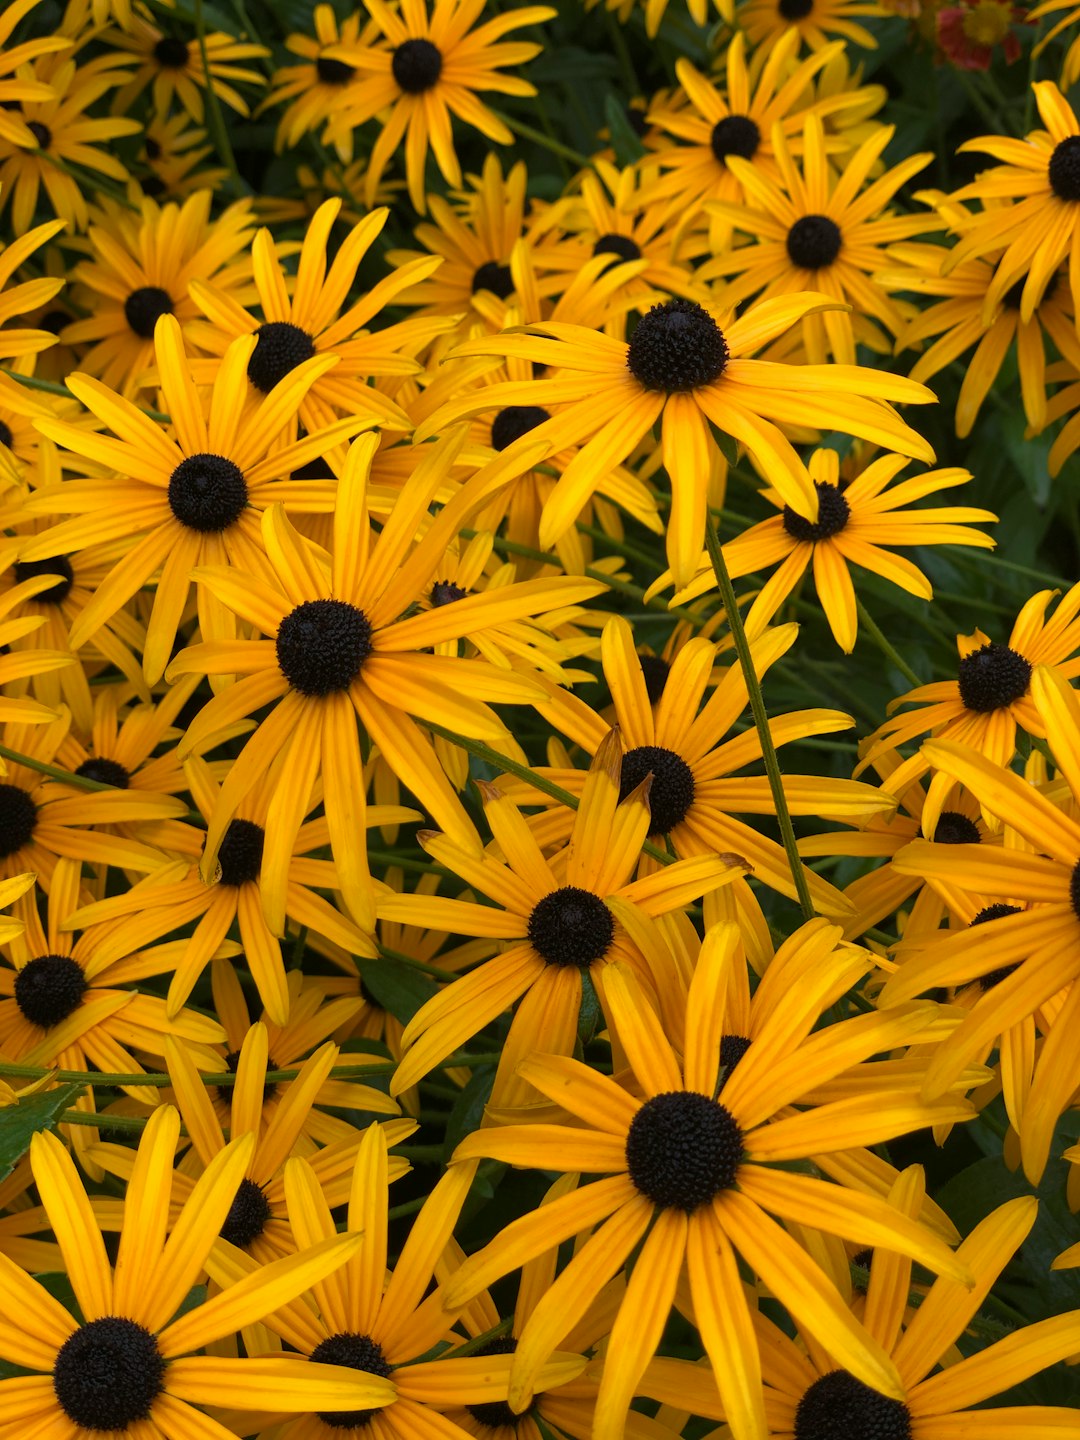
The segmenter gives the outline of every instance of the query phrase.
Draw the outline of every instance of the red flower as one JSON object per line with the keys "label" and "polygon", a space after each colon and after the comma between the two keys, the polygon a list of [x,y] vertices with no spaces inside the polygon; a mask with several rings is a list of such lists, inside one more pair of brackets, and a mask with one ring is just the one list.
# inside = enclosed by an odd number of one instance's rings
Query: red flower
{"label": "red flower", "polygon": [[937,37],[943,53],[954,65],[967,70],[989,70],[995,46],[1001,44],[1006,62],[1010,64],[1020,57],[1021,43],[1011,27],[1018,23],[1026,23],[1027,10],[998,0],[962,0],[959,4],[945,6],[937,14]]}

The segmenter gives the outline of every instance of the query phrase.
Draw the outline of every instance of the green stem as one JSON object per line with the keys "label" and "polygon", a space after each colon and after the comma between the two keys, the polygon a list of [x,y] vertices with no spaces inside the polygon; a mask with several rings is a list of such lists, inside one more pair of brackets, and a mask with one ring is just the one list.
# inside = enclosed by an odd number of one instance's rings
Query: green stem
{"label": "green stem", "polygon": [[581,168],[592,169],[594,164],[591,159],[559,141],[513,116],[499,110],[489,107],[496,116],[513,132],[521,137],[540,145],[559,157],[569,160]]}
{"label": "green stem", "polygon": [[861,600],[856,598],[857,613],[861,624],[887,660],[896,667],[909,683],[916,688],[921,686],[923,682],[913,669],[907,664],[877,625]]}
{"label": "green stem", "polygon": [[70,772],[54,766],[0,744],[0,756],[57,780],[88,791],[101,792],[116,792],[119,787]]}
{"label": "green stem", "polygon": [[[65,385],[55,382],[9,370],[4,372],[14,380],[26,387],[61,396],[70,400],[75,398]],[[148,407],[139,406],[140,410],[152,420],[163,423],[168,423],[171,418],[168,414]]]}
{"label": "green stem", "polygon": [[[0,1060],[0,1075],[29,1080],[49,1078],[57,1083],[80,1082],[92,1088],[122,1088],[126,1086],[168,1087],[173,1084],[172,1077],[165,1073],[109,1073],[76,1071],[30,1066]],[[338,1065],[330,1070],[329,1077],[339,1079],[358,1079],[393,1073],[396,1067],[395,1061],[379,1061],[368,1065]],[[236,1082],[236,1074],[228,1072],[223,1074],[199,1074],[203,1084],[231,1088]],[[296,1079],[301,1072],[297,1069],[267,1071],[264,1078],[269,1083],[282,1083]],[[476,1063],[471,1057],[460,1057],[454,1064],[488,1063],[492,1057],[486,1056]]]}
{"label": "green stem", "polygon": [[218,96],[214,88],[207,50],[203,0],[194,0],[194,15],[196,36],[205,78],[207,128],[214,142],[218,157],[230,172],[230,188],[238,195],[250,194],[250,188],[240,177]]}
{"label": "green stem", "polygon": [[476,1336],[459,1346],[443,1353],[439,1358],[443,1360],[451,1358],[459,1358],[475,1354],[486,1344],[509,1333],[512,1325],[512,1317],[508,1317],[499,1321],[495,1326],[483,1333]]}
{"label": "green stem", "polygon": [[[579,808],[579,799],[553,782],[481,742],[446,729],[427,719],[424,723],[426,728],[449,742],[459,746],[491,766],[514,776],[575,811]],[[675,858],[647,841],[642,844],[642,852],[666,865],[672,863]]]}
{"label": "green stem", "polygon": [[784,792],[782,777],[768,722],[768,718],[750,647],[718,536],[714,518],[709,514],[706,521],[706,544],[743,675],[773,799],[778,824],[801,909],[806,920],[813,919],[815,912]]}
{"label": "green stem", "polygon": [[380,941],[375,941],[381,957],[403,964],[423,974],[445,981],[451,978],[449,972],[434,965],[423,962],[405,953],[384,945]]}

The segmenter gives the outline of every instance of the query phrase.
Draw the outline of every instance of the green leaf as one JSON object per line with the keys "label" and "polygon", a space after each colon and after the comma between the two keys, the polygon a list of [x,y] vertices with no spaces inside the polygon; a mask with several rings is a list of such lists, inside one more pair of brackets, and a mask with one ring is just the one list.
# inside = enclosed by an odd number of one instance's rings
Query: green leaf
{"label": "green leaf", "polygon": [[624,106],[615,94],[609,92],[605,101],[605,116],[617,162],[622,168],[635,163],[643,157],[645,152],[640,139],[631,126]]}
{"label": "green leaf", "polygon": [[460,1141],[481,1127],[484,1110],[491,1093],[496,1068],[484,1066],[474,1071],[454,1105],[446,1125],[444,1148],[445,1159],[447,1164]]}
{"label": "green leaf", "polygon": [[413,1016],[436,992],[434,984],[417,971],[397,962],[380,959],[359,959],[358,962],[365,987],[378,1003],[403,1024],[407,1024]]}
{"label": "green leaf", "polygon": [[33,1134],[54,1129],[64,1111],[71,1106],[84,1085],[78,1082],[71,1082],[50,1090],[26,1096],[13,1105],[0,1109],[0,1180],[6,1178],[29,1148]]}

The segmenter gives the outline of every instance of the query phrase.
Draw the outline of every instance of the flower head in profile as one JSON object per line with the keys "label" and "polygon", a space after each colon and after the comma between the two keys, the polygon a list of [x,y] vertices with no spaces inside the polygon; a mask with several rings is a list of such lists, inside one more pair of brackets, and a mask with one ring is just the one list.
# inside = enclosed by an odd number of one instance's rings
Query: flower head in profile
{"label": "flower head in profile", "polygon": [[338,1365],[314,1367],[285,1356],[253,1360],[196,1354],[338,1271],[360,1244],[359,1236],[335,1236],[319,1246],[269,1265],[244,1285],[178,1314],[199,1277],[253,1148],[252,1136],[238,1133],[192,1187],[170,1227],[173,1159],[181,1128],[177,1110],[165,1105],[151,1114],[131,1169],[115,1266],[110,1262],[84,1186],[63,1144],[51,1133],[35,1134],[30,1150],[34,1177],[63,1258],[78,1310],[77,1315],[1,1253],[0,1272],[7,1302],[0,1328],[0,1354],[24,1373],[0,1379],[0,1413],[5,1427],[27,1435],[107,1433],[121,1440],[139,1440],[151,1426],[168,1440],[189,1440],[212,1423],[199,1406],[238,1406],[248,1410],[271,1403],[291,1413],[317,1408],[377,1407],[393,1397],[382,1378],[358,1375]]}
{"label": "flower head in profile", "polygon": [[[445,1288],[450,1306],[469,1299],[497,1278],[570,1237],[594,1227],[533,1311],[519,1339],[511,1371],[509,1404],[520,1411],[532,1400],[533,1378],[569,1314],[578,1315],[641,1243],[608,1342],[593,1431],[594,1440],[616,1440],[623,1432],[627,1408],[655,1351],[684,1274],[702,1342],[739,1440],[763,1440],[768,1432],[760,1387],[761,1364],[736,1257],[864,1384],[891,1396],[902,1389],[895,1368],[814,1260],[772,1216],[894,1250],[963,1281],[967,1269],[929,1229],[874,1195],[776,1166],[823,1151],[843,1151],[915,1129],[938,1118],[909,1089],[888,1097],[872,1092],[794,1111],[809,1089],[925,1024],[918,1010],[857,1017],[807,1039],[828,990],[848,986],[839,973],[861,962],[834,949],[840,931],[820,920],[802,927],[800,984],[774,978],[787,991],[772,1018],[747,1045],[725,1045],[730,968],[744,963],[736,925],[717,925],[705,941],[687,996],[682,1058],[678,1056],[631,969],[615,962],[604,977],[612,1031],[629,1067],[631,1089],[566,1056],[535,1054],[521,1061],[519,1073],[577,1122],[482,1128],[458,1145],[454,1162],[489,1157],[517,1165],[602,1176],[510,1224],[452,1277]],[[972,1113],[963,1102],[949,1100],[941,1111],[957,1118]]]}
{"label": "flower head in profile", "polygon": [[522,79],[502,73],[503,67],[523,64],[541,52],[539,44],[502,40],[510,31],[550,19],[557,13],[547,6],[518,6],[473,28],[484,7],[475,0],[434,0],[404,7],[400,13],[382,0],[368,0],[366,12],[382,34],[378,44],[358,46],[341,55],[361,76],[350,86],[348,103],[333,115],[326,133],[329,141],[387,111],[371,154],[365,185],[366,202],[370,207],[380,178],[400,145],[404,143],[409,197],[419,214],[425,211],[424,166],[429,147],[447,184],[460,187],[463,178],[454,148],[451,116],[456,116],[494,142],[510,145],[514,137],[503,121],[477,97],[477,92],[492,91],[518,96],[535,96],[535,88]]}

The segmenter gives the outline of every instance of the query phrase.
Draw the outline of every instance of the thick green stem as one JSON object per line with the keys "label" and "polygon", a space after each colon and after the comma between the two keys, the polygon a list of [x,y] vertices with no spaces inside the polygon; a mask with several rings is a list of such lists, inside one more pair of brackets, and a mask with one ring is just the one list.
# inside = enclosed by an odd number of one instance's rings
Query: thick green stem
{"label": "thick green stem", "polygon": [[732,583],[722,551],[713,517],[707,515],[705,537],[708,551],[745,682],[755,727],[761,744],[763,759],[771,790],[777,820],[799,902],[805,919],[813,919],[815,912],[784,792],[782,776],[754,663]]}

